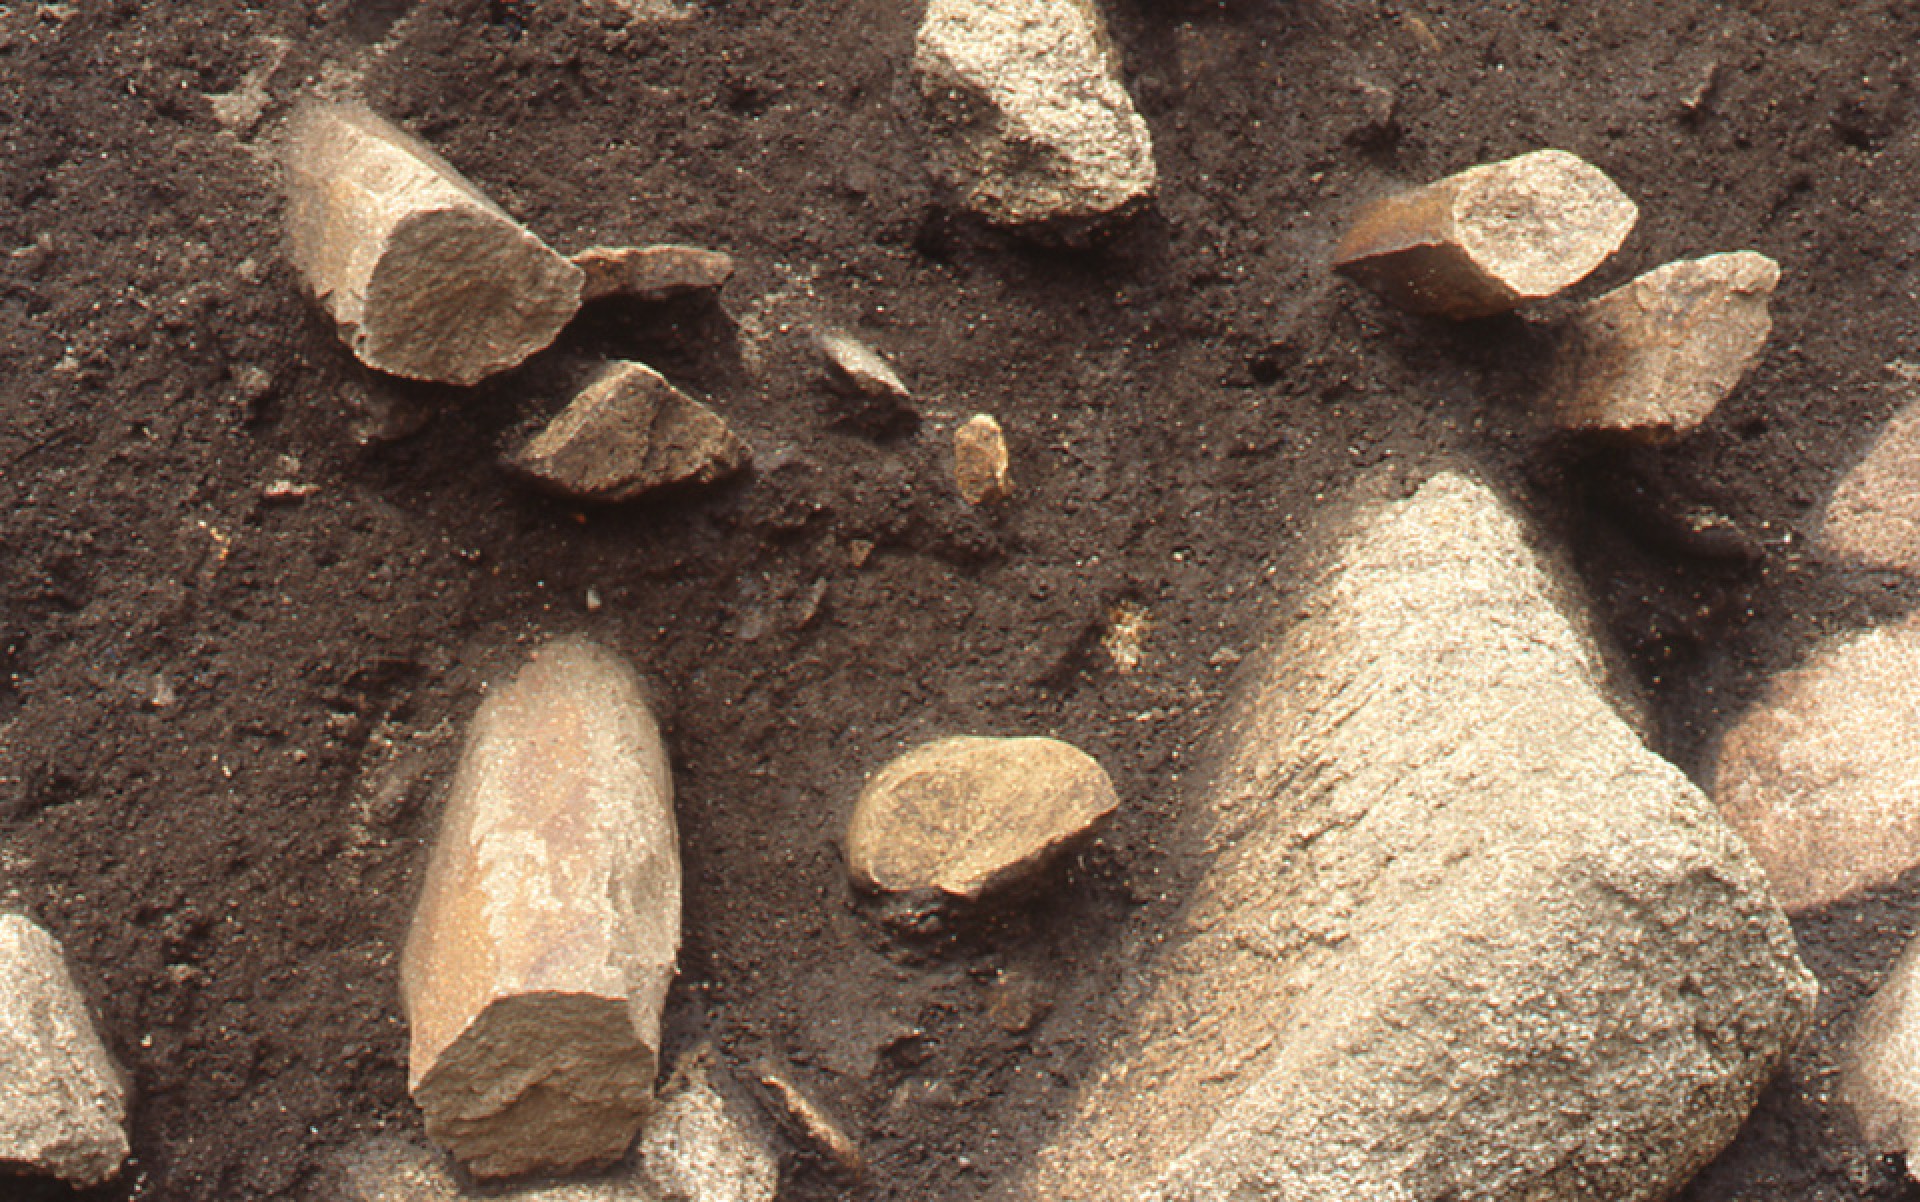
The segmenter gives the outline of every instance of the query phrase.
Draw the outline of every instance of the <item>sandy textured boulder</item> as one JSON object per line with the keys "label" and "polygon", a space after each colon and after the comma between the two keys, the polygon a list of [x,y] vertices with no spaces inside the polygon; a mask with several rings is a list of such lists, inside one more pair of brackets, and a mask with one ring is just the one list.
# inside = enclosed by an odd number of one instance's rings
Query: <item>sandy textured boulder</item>
{"label": "sandy textured boulder", "polygon": [[733,260],[724,253],[695,247],[675,245],[652,245],[639,247],[593,247],[572,256],[571,262],[585,273],[581,296],[582,303],[617,296],[649,301],[659,301],[686,294],[718,291],[734,274]]}
{"label": "sandy textured boulder", "polygon": [[1711,793],[1727,818],[1746,838],[1782,905],[1792,912],[1818,906],[1894,879],[1920,863],[1920,663],[1920,618],[1874,630],[1816,649],[1801,667],[1774,679],[1760,700],[1724,735],[1713,764]]}
{"label": "sandy textured boulder", "polygon": [[962,497],[968,504],[977,505],[1005,499],[1013,492],[1009,469],[1009,456],[1003,432],[997,420],[987,414],[977,414],[956,429],[953,436],[955,483]]}
{"label": "sandy textured boulder", "polygon": [[615,361],[599,371],[567,407],[506,461],[508,468],[548,491],[577,500],[607,503],[624,501],[667,485],[713,482],[743,469],[751,460],[751,450],[712,409],[678,391],[657,372],[641,364]]}
{"label": "sandy textured boulder", "polygon": [[57,940],[20,915],[0,915],[0,1164],[55,1176],[81,1188],[100,1184],[116,1176],[127,1156],[125,1086],[90,1020],[84,1000],[67,969]]}
{"label": "sandy textured boulder", "polygon": [[367,366],[408,378],[466,385],[518,364],[550,343],[579,308],[582,273],[516,222],[415,137],[359,106],[313,104],[293,121],[284,154],[288,233],[294,263],[353,351]]}
{"label": "sandy textured boulder", "polygon": [[1734,252],[1664,265],[1584,306],[1567,326],[1544,404],[1550,420],[1562,429],[1615,431],[1658,443],[1696,429],[1735,386],[1757,358],[1772,328],[1768,304],[1781,275],[1775,261],[1754,252]]}
{"label": "sandy textured boulder", "polygon": [[1151,195],[1157,181],[1151,134],[1119,80],[1117,59],[1100,13],[1091,0],[929,0],[917,36],[914,64],[930,130],[932,170],[965,206],[995,223],[1014,226],[1099,219],[1138,205]]}
{"label": "sandy textured boulder", "polygon": [[772,1202],[778,1193],[779,1161],[771,1136],[750,1103],[740,1092],[725,1085],[711,1045],[704,1045],[683,1059],[662,1095],[660,1105],[643,1130],[638,1148],[639,1176],[662,1202]]}
{"label": "sandy textured boulder", "polygon": [[661,1011],[678,950],[680,875],[668,758],[635,676],[617,657],[581,639],[563,639],[543,646],[511,683],[491,694],[475,717],[450,794],[402,961],[401,986],[411,1036],[409,1085],[431,1136],[480,1178],[608,1164],[623,1156],[652,1103]]}
{"label": "sandy textured boulder", "polygon": [[1427,186],[1374,203],[1360,214],[1334,253],[1334,268],[1411,310],[1461,319],[1494,315],[1555,294],[1583,279],[1620,247],[1637,220],[1637,208],[1604,173],[1570,153],[1548,149],[1469,169]]}
{"label": "sandy textured boulder", "polygon": [[1853,1112],[1868,1143],[1881,1153],[1901,1153],[1907,1156],[1909,1175],[1920,1181],[1920,941],[1911,942],[1869,1004],[1851,1043],[1842,1082],[1842,1097]]}
{"label": "sandy textured boulder", "polygon": [[1650,752],[1608,701],[1611,676],[1560,580],[1534,554],[1520,522],[1484,485],[1442,472],[1406,500],[1361,509],[1316,585],[1294,600],[1290,628],[1251,665],[1186,850],[1206,866],[1181,917],[1118,954],[1130,966],[1110,1055],[1015,1195],[1082,1202],[1188,1202],[1264,1198],[1303,1202],[1470,1202],[1589,1198],[1626,1202],[1665,1198],[1729,1141],[1813,1009],[1816,985],[1796,957],[1792,933],[1741,842],[1680,772]]}
{"label": "sandy textured boulder", "polygon": [[1046,738],[990,738],[959,736],[924,745],[892,761],[869,781],[856,803],[847,834],[846,851],[851,877],[863,889],[891,892],[931,891],[968,901],[1029,878],[1115,810],[1119,802],[1106,772],[1089,756],[1066,743]]}
{"label": "sandy textured boulder", "polygon": [[1845,472],[1821,515],[1814,543],[1823,558],[1844,566],[1920,575],[1920,403],[1907,403],[1883,428],[1862,460]]}

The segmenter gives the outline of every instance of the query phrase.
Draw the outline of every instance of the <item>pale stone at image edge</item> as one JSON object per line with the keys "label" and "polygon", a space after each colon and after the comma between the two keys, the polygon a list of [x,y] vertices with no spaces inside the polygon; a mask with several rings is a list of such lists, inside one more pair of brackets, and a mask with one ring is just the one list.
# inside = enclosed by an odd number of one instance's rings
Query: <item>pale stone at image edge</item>
{"label": "pale stone at image edge", "polygon": [[[1920,575],[1920,401],[1908,401],[1882,428],[1864,457],[1845,472],[1822,512],[1815,537],[1816,548],[1824,559],[1837,565]],[[1912,396],[1912,380],[1908,380],[1902,394]]]}

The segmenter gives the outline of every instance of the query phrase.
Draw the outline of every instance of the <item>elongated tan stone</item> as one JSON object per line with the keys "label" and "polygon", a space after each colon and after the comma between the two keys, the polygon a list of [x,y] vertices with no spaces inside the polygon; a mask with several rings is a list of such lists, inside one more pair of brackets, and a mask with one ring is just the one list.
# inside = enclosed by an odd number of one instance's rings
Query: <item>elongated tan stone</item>
{"label": "elongated tan stone", "polygon": [[418,139],[358,105],[316,104],[302,111],[292,123],[284,157],[288,231],[292,260],[355,354],[370,367],[404,377],[466,386],[517,364],[550,343],[579,307],[583,273],[515,221]]}
{"label": "elongated tan stone", "polygon": [[1430,185],[1377,202],[1361,213],[1334,253],[1335,268],[1408,309],[1460,319],[1494,315],[1555,294],[1586,277],[1621,245],[1637,220],[1637,207],[1604,173],[1570,153],[1548,149],[1469,169]]}
{"label": "elongated tan stone", "polygon": [[584,640],[569,637],[543,646],[511,683],[489,696],[475,717],[446,808],[402,962],[402,994],[411,1031],[409,1086],[431,1136],[480,1178],[612,1163],[624,1154],[651,1105],[662,1009],[680,938],[680,876],[668,759],[636,677],[616,656]]}
{"label": "elongated tan stone", "polygon": [[117,1175],[127,1155],[125,1086],[93,1026],[84,1001],[65,964],[61,948],[53,937],[23,916],[0,915],[0,1166],[16,1166],[55,1176],[79,1187],[97,1186]]}
{"label": "elongated tan stone", "polygon": [[718,291],[731,277],[735,266],[727,254],[696,247],[665,244],[634,247],[592,247],[573,256],[571,261],[584,272],[582,303],[619,295],[637,300],[658,301],[690,293]]}
{"label": "elongated tan stone", "polygon": [[976,414],[955,430],[953,438],[955,483],[961,495],[969,504],[978,505],[1004,499],[1012,493],[1008,451],[1002,429],[996,419],[986,414]]}
{"label": "elongated tan stone", "polygon": [[1780,277],[1778,265],[1764,255],[1742,251],[1671,263],[1645,274],[1583,307],[1566,329],[1544,403],[1551,420],[1562,429],[1615,431],[1652,442],[1663,442],[1697,429],[1737,384],[1760,353],[1771,330],[1769,302]]}

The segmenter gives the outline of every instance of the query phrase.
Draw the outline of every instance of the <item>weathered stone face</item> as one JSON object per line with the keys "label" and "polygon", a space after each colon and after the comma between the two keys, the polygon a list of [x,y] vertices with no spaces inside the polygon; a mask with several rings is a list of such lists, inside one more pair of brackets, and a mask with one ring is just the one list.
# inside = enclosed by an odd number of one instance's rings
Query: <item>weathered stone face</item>
{"label": "weathered stone face", "polygon": [[938,740],[899,757],[874,776],[857,800],[847,835],[848,866],[855,883],[868,890],[894,892],[932,891],[969,901],[1029,878],[1118,807],[1117,796],[1105,772],[1091,757],[1064,742],[1043,738],[986,738],[961,736]]}
{"label": "weathered stone face", "polygon": [[593,247],[572,256],[571,262],[585,273],[581,296],[582,303],[618,296],[647,301],[659,301],[686,294],[716,292],[731,278],[735,267],[731,258],[723,253],[695,247],[675,245],[656,245],[639,247]]}
{"label": "weathered stone face", "polygon": [[599,371],[567,407],[507,460],[508,467],[547,491],[578,500],[606,503],[626,501],[652,490],[674,484],[709,483],[739,471],[751,461],[751,450],[713,410],[680,392],[654,370],[638,363],[614,362]]}
{"label": "weathered stone face", "polygon": [[1637,208],[1603,172],[1569,153],[1548,149],[1469,169],[1421,188],[1376,202],[1361,213],[1334,253],[1334,267],[1405,308],[1460,319],[1491,316],[1555,294],[1585,278],[1620,246],[1637,221]]}
{"label": "weathered stone face", "polygon": [[1586,305],[1568,324],[1544,404],[1550,420],[1563,429],[1615,431],[1655,443],[1695,430],[1733,389],[1761,352],[1772,327],[1767,305],[1779,280],[1779,268],[1771,259],[1753,252],[1736,252],[1664,265]]}
{"label": "weathered stone face", "polygon": [[918,31],[914,65],[930,128],[933,171],[966,207],[995,223],[1012,226],[1099,219],[1140,204],[1153,193],[1157,176],[1150,133],[1118,78],[1118,65],[1101,16],[1090,0],[930,0]]}
{"label": "weathered stone face", "polygon": [[681,884],[667,755],[634,675],[618,658],[581,639],[547,643],[511,683],[491,695],[476,716],[445,811],[402,963],[402,993],[411,1033],[409,1085],[431,1136],[480,1178],[608,1164],[623,1155],[651,1105],[661,1011],[678,949]]}
{"label": "weathered stone face", "polygon": [[1920,401],[1911,402],[1892,416],[1861,461],[1845,472],[1825,508],[1815,538],[1816,548],[1825,559],[1844,566],[1920,575]]}
{"label": "weathered stone face", "polygon": [[1443,472],[1407,500],[1362,510],[1284,634],[1252,665],[1189,847],[1209,863],[1177,925],[1120,954],[1147,963],[1113,1008],[1123,1017],[1110,1058],[1014,1197],[1092,1202],[1182,1202],[1266,1198],[1303,1202],[1665,1198],[1729,1140],[1811,1012],[1815,989],[1745,847],[1681,773],[1649,752],[1607,701],[1609,673],[1583,622],[1563,608],[1569,591],[1534,555],[1519,521],[1482,485]]}
{"label": "weathered stone face", "polygon": [[579,308],[582,273],[527,231],[417,139],[362,107],[314,104],[294,118],[284,154],[288,233],[292,260],[355,354],[371,368],[410,378],[467,386],[517,364],[549,344]]}
{"label": "weathered stone face", "polygon": [[955,484],[962,497],[968,504],[979,505],[1005,499],[1012,491],[1008,452],[1003,432],[998,422],[991,415],[977,414],[955,430],[953,438]]}
{"label": "weathered stone face", "polygon": [[118,1174],[127,1155],[125,1086],[90,1020],[84,1000],[67,969],[60,946],[53,937],[23,916],[0,915],[0,1163],[54,1176],[82,1188],[103,1184]]}

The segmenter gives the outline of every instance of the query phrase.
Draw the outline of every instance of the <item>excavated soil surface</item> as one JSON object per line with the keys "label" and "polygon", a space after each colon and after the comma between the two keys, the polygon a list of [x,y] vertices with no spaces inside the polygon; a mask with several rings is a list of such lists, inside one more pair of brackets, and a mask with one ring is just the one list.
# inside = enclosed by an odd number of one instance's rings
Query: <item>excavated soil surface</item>
{"label": "excavated soil surface", "polygon": [[[1828,633],[1904,613],[1913,595],[1893,580],[1837,576],[1803,550],[1817,505],[1901,398],[1896,361],[1919,356],[1920,130],[1914,96],[1920,4],[1625,0],[1621,3],[1110,0],[1112,26],[1162,164],[1159,206],[1107,244],[1079,253],[1026,248],[945,209],[925,178],[907,71],[917,4],[715,0],[683,22],[632,21],[606,0],[0,1],[0,904],[32,912],[61,938],[137,1095],[129,1172],[88,1199],[325,1198],[330,1164],[374,1132],[413,1133],[394,963],[460,733],[482,690],[547,635],[583,630],[630,655],[656,686],[675,761],[686,870],[686,950],[670,1006],[671,1052],[711,1036],[734,1066],[776,1062],[861,1138],[873,1168],[859,1183],[793,1154],[786,1197],[939,1202],[979,1197],[1028,1154],[1096,1058],[1120,940],[1167,920],[1191,864],[1170,839],[1237,663],[1286,596],[1317,515],[1361,475],[1465,457],[1520,500],[1573,556],[1656,704],[1665,749],[1697,776],[1716,737],[1763,681]],[[1633,452],[1542,439],[1528,424],[1558,308],[1454,327],[1406,317],[1327,273],[1330,244],[1362,201],[1461,167],[1550,144],[1601,164],[1642,206],[1638,230],[1579,297],[1674,258],[1752,247],[1784,266],[1766,357],[1704,430],[1666,450]],[[418,132],[557,248],[672,240],[727,250],[740,266],[719,304],[602,305],[528,366],[467,392],[399,386],[358,370],[284,263],[270,143],[290,101],[311,87],[350,88]],[[1044,893],[930,940],[899,943],[848,890],[837,839],[863,776],[915,741],[953,732],[1057,734],[1102,759],[1127,802],[1119,820]],[[1916,881],[1796,923],[1824,989],[1820,1027],[1688,1200],[1916,1198],[1897,1164],[1862,1150],[1832,1100],[1834,1047],[1917,921]],[[643,359],[710,400],[758,450],[757,470],[731,485],[591,512],[530,495],[499,470],[498,455],[606,354]],[[812,325],[847,326],[892,358],[918,393],[918,422],[877,422],[824,392],[803,336]],[[1019,495],[992,513],[968,511],[947,478],[947,434],[973,411],[995,412],[1010,432]],[[1746,533],[1695,538],[1678,515],[1704,506]],[[1113,652],[1116,614],[1147,631],[1132,671]],[[4,1197],[68,1197],[47,1184],[0,1178]]]}

